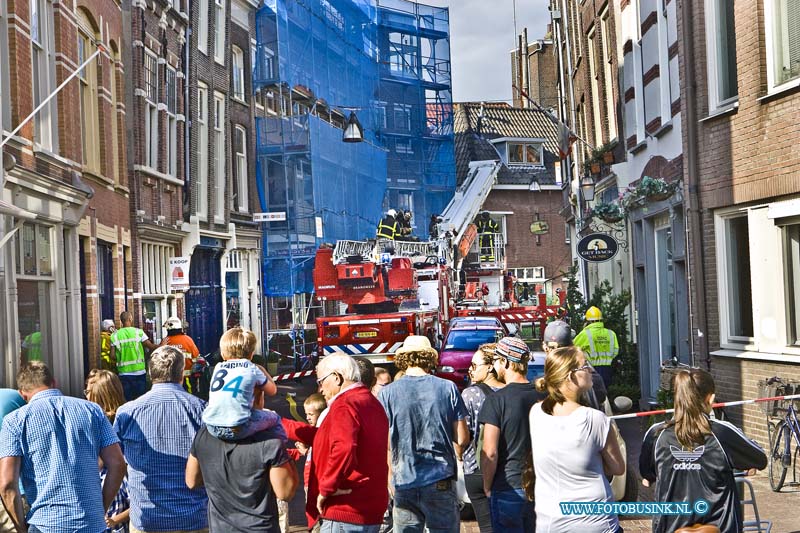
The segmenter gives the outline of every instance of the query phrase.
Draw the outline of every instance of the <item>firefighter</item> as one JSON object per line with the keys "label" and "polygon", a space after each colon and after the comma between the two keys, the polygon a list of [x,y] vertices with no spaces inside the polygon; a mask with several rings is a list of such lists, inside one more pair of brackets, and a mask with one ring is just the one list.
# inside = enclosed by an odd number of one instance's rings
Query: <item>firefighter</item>
{"label": "firefighter", "polygon": [[593,305],[586,311],[585,318],[589,323],[574,339],[574,344],[582,349],[586,354],[588,361],[602,378],[607,389],[611,381],[611,366],[614,359],[619,354],[619,346],[615,332],[605,327],[602,321],[602,311]]}
{"label": "firefighter", "polygon": [[389,209],[379,223],[376,232],[377,239],[395,240],[399,233],[399,225],[397,221],[397,212],[393,209]]}
{"label": "firefighter", "polygon": [[398,222],[400,230],[400,233],[404,240],[411,240],[412,226],[411,222],[412,214],[410,210],[401,211]]}
{"label": "firefighter", "polygon": [[479,236],[480,256],[480,261],[496,261],[494,248],[495,240],[495,234],[499,233],[499,224],[493,219],[492,219],[487,211],[482,211],[477,217],[475,222]]}
{"label": "firefighter", "polygon": [[102,321],[101,328],[101,361],[100,361],[102,369],[117,373],[117,368],[116,361],[111,358],[111,336],[116,329],[114,319],[106,319]]}
{"label": "firefighter", "polygon": [[189,392],[196,395],[199,391],[193,385],[192,380],[193,366],[198,361],[199,355],[199,350],[191,337],[185,334],[183,321],[179,317],[173,316],[168,319],[164,324],[164,328],[167,332],[167,336],[161,341],[161,346],[168,345],[174,346],[180,349],[184,354],[185,358],[183,387]]}
{"label": "firefighter", "polygon": [[441,216],[433,214],[430,219],[428,228],[429,236],[430,240],[433,241],[437,239],[439,235],[438,226],[443,220]]}

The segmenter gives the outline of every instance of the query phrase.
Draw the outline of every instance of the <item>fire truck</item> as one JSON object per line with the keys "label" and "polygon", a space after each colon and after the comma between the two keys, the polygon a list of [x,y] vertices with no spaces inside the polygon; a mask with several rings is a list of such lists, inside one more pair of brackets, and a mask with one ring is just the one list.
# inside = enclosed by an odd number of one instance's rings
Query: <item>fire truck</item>
{"label": "fire truck", "polygon": [[506,325],[534,324],[542,331],[547,321],[557,315],[559,306],[547,306],[545,295],[540,295],[538,306],[519,307],[514,297],[513,278],[506,273],[504,234],[500,233],[478,233],[474,221],[494,184],[502,164],[497,161],[472,162],[467,177],[441,215],[435,240],[420,242],[375,240],[359,241],[340,240],[333,245],[323,245],[317,250],[313,275],[316,295],[321,301],[335,301],[347,307],[343,315],[316,318],[318,356],[339,353],[365,356],[376,364],[392,362],[394,353],[408,335],[426,335],[435,346],[442,337],[451,318],[457,316],[496,316]]}

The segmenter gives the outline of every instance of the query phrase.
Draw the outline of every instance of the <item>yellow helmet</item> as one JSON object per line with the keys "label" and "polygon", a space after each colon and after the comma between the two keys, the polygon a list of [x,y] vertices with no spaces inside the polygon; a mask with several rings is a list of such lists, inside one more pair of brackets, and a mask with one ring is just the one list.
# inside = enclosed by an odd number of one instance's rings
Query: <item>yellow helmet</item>
{"label": "yellow helmet", "polygon": [[595,306],[592,306],[586,311],[585,316],[586,321],[597,321],[602,320],[602,313],[600,309]]}

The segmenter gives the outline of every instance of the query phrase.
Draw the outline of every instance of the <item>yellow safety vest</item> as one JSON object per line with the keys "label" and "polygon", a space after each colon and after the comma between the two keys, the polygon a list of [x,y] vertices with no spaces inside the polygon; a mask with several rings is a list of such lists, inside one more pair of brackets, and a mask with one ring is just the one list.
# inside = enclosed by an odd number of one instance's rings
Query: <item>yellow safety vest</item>
{"label": "yellow safety vest", "polygon": [[377,230],[376,237],[381,238],[395,240],[398,230],[398,224],[395,218],[389,217],[384,217],[379,223]]}
{"label": "yellow safety vest", "polygon": [[574,338],[574,345],[579,347],[586,352],[588,361],[593,367],[606,366],[610,366],[614,358],[618,355],[619,347],[615,333],[611,330],[605,328],[602,322],[596,322],[589,325]]}

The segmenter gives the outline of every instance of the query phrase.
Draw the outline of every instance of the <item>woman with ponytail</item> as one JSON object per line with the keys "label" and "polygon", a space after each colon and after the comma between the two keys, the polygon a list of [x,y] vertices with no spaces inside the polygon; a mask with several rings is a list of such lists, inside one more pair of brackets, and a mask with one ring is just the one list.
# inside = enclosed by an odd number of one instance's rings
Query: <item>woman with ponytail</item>
{"label": "woman with ponytail", "polygon": [[[741,508],[734,477],[734,470],[764,469],[767,464],[767,458],[762,449],[730,423],[714,420],[709,417],[715,397],[715,386],[712,376],[703,370],[682,370],[673,377],[673,386],[675,411],[672,420],[652,426],[645,435],[640,458],[640,471],[646,483],[655,483],[655,500],[662,502],[689,502],[694,512],[690,515],[656,515],[653,519],[653,533],[670,533],[681,527],[704,524],[716,526],[721,533],[734,533],[742,530]],[[693,504],[701,499],[708,503],[706,513],[699,513]]]}
{"label": "woman with ponytail", "polygon": [[625,471],[624,459],[614,430],[608,417],[602,411],[580,405],[581,396],[592,388],[592,368],[581,349],[572,345],[550,351],[546,358],[544,376],[536,381],[537,390],[548,393],[544,401],[533,406],[530,413],[530,425],[533,459],[536,524],[536,532],[563,533],[578,531],[582,533],[616,533],[620,531],[617,515],[564,514],[559,504],[563,502],[613,502],[613,495],[606,475],[622,475]]}

